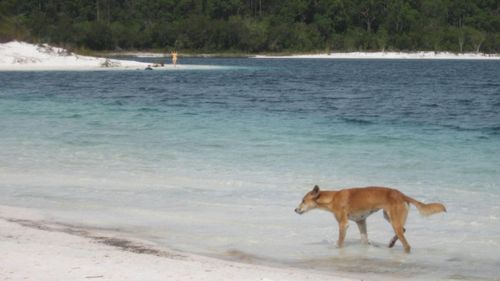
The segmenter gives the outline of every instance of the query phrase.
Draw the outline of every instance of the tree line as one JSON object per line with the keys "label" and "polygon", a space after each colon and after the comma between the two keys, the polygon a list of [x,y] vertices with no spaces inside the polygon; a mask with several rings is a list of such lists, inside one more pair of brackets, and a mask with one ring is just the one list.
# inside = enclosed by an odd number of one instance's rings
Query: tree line
{"label": "tree line", "polygon": [[388,50],[399,51],[440,51],[500,53],[500,1],[496,0],[0,0],[0,41],[6,41],[14,39],[50,43],[67,47],[95,50],[169,50],[173,49],[197,52],[238,52],[255,53],[259,52],[362,51]]}

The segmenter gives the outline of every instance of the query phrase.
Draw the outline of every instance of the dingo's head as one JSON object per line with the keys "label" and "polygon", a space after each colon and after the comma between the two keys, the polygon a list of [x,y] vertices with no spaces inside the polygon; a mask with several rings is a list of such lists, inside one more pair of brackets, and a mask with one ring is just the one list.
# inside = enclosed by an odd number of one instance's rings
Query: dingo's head
{"label": "dingo's head", "polygon": [[318,185],[314,186],[313,190],[309,192],[304,196],[302,201],[299,205],[295,210],[296,213],[301,214],[302,214],[308,211],[317,207],[317,204],[316,199],[320,196],[320,192]]}

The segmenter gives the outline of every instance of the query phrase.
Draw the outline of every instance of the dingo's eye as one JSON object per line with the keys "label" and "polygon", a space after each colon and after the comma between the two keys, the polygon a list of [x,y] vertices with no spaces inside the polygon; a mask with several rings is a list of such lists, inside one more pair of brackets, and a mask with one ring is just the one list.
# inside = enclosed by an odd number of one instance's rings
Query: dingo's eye
{"label": "dingo's eye", "polygon": [[303,198],[302,203],[305,203],[305,200]]}

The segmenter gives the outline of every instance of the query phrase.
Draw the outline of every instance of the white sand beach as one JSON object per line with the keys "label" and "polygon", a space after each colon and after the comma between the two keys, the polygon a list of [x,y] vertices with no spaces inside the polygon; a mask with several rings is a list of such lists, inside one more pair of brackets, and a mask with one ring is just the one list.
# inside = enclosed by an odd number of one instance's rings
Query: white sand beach
{"label": "white sand beach", "polygon": [[427,52],[421,51],[423,52],[344,52],[346,53],[339,52],[312,54],[308,54],[284,56],[271,56],[261,55],[254,57],[259,59],[272,58],[286,58],[309,59],[427,59],[450,60],[500,60],[500,55],[496,54],[493,55],[480,53],[462,53],[440,52]]}
{"label": "white sand beach", "polygon": [[277,268],[226,261],[163,249],[156,245],[107,231],[53,223],[47,221],[45,217],[30,210],[0,206],[0,276],[0,280],[30,280],[43,281],[66,280],[145,280],[149,281],[160,280],[198,280],[211,281],[236,280],[263,281],[326,280],[345,281],[352,280],[359,280],[330,274],[290,268]]}

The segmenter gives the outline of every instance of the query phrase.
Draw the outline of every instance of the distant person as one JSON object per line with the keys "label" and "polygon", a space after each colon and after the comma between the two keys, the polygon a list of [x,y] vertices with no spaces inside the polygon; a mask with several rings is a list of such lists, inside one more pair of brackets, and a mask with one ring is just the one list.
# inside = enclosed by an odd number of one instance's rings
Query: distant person
{"label": "distant person", "polygon": [[177,63],[177,59],[178,55],[176,51],[172,51],[171,54],[172,59],[172,63],[174,66],[175,67]]}

